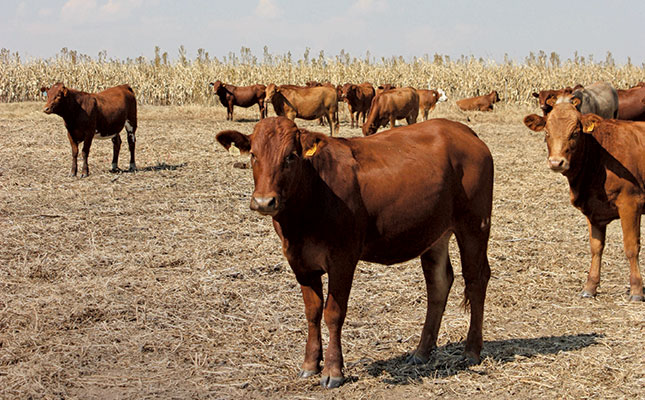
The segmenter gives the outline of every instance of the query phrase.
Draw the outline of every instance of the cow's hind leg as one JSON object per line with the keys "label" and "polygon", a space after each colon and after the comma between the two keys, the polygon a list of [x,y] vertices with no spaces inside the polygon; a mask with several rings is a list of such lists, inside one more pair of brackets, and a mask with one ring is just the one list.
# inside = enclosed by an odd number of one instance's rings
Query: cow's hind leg
{"label": "cow's hind leg", "polygon": [[643,283],[639,266],[640,238],[640,231],[641,213],[637,205],[630,202],[629,204],[623,204],[619,209],[620,218],[623,234],[624,249],[630,265],[630,292],[629,301],[640,302],[644,300],[643,291]]}
{"label": "cow's hind leg", "polygon": [[135,135],[137,127],[137,122],[135,118],[128,120],[126,120],[125,127],[127,133],[127,137],[130,156],[129,171],[136,171],[135,152],[136,137]]}
{"label": "cow's hind leg", "polygon": [[465,306],[470,305],[471,316],[469,329],[466,341],[464,354],[466,358],[466,362],[470,364],[476,364],[480,362],[480,353],[483,345],[482,332],[484,305],[488,281],[490,277],[490,268],[487,256],[487,246],[490,229],[490,217],[483,219],[475,218],[468,218],[462,222],[455,232],[460,251],[462,266],[462,272],[465,282]]}
{"label": "cow's hind leg", "polygon": [[436,343],[441,321],[445,308],[449,292],[454,279],[453,271],[448,252],[449,244],[449,240],[452,234],[447,233],[440,239],[425,253],[421,256],[421,260],[427,291],[427,308],[426,317],[421,336],[417,349],[411,353],[407,359],[407,363],[412,364],[422,364],[428,361],[432,351],[436,348]]}
{"label": "cow's hind leg", "polygon": [[113,152],[112,167],[111,172],[118,172],[120,171],[118,167],[118,159],[120,151],[122,141],[120,137],[120,134],[116,134],[112,139],[113,147]]}

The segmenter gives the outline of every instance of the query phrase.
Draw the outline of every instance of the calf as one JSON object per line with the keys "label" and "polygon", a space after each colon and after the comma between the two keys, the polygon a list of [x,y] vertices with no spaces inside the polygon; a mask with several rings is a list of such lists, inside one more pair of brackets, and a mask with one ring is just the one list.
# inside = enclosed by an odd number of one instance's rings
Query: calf
{"label": "calf", "polygon": [[233,120],[233,116],[234,106],[238,106],[246,108],[258,103],[260,115],[260,120],[267,116],[266,108],[264,103],[266,86],[259,84],[248,86],[242,86],[238,87],[233,85],[225,84],[218,80],[209,84],[219,98],[222,105],[227,108],[227,120]]}
{"label": "calf", "polygon": [[487,95],[480,96],[458,100],[456,103],[459,108],[465,111],[470,111],[474,110],[483,111],[492,111],[494,103],[500,101],[498,93],[494,90]]}
{"label": "calf", "polygon": [[342,99],[347,103],[350,116],[350,128],[358,127],[358,119],[362,116],[363,125],[370,109],[371,103],[375,95],[375,91],[373,87],[370,83],[363,83],[358,85],[346,83],[340,89]]}
{"label": "calf", "polygon": [[436,90],[420,89],[416,89],[419,96],[419,111],[423,113],[423,117],[424,121],[428,120],[428,116],[429,112],[433,110],[438,102],[444,102],[448,99],[444,91],[440,89]]}
{"label": "calf", "polygon": [[395,89],[388,90],[376,95],[372,101],[371,107],[367,119],[362,128],[362,132],[366,136],[376,133],[381,126],[386,126],[389,121],[390,127],[394,128],[396,119],[406,119],[408,125],[416,123],[419,110],[419,97],[416,90],[410,86],[405,88]]}
{"label": "calf", "polygon": [[557,104],[545,118],[533,114],[525,117],[524,124],[533,131],[545,130],[548,153],[548,165],[553,171],[562,173],[569,182],[571,203],[587,217],[591,248],[591,264],[586,284],[582,292],[582,297],[592,297],[596,295],[600,279],[601,260],[605,243],[606,226],[615,219],[620,219],[622,225],[624,246],[630,266],[630,301],[643,301],[643,285],[638,260],[640,245],[640,217],[645,211],[645,156],[645,123],[603,119],[595,114],[581,114],[572,103]]}
{"label": "calf", "polygon": [[[465,360],[474,363],[480,362],[484,302],[490,271],[487,255],[487,246],[490,230],[493,184],[493,160],[487,147],[470,128],[460,123],[439,119],[394,129],[365,138],[336,138],[300,129],[290,120],[278,117],[265,119],[256,125],[251,136],[230,130],[218,133],[217,139],[227,150],[233,142],[240,151],[250,152],[255,186],[250,205],[251,209],[272,217],[275,230],[282,242],[282,249],[301,288],[308,325],[307,341],[300,376],[307,377],[318,373],[323,356],[320,324],[323,317],[329,330],[329,339],[321,381],[323,387],[336,387],[343,383],[343,357],[341,347],[341,332],[346,313],[355,268],[359,260],[390,265],[420,256],[427,289],[426,319],[418,346],[409,356],[408,363],[427,363],[436,344],[440,324],[453,278],[453,271],[449,256],[449,238],[455,233],[459,247],[465,286],[465,302],[471,309],[470,325],[465,346]],[[328,297],[324,300],[321,276],[328,273]]]}
{"label": "calf", "polygon": [[49,88],[42,87],[41,91],[47,93],[47,103],[44,110],[45,114],[55,114],[61,116],[64,120],[72,150],[72,165],[70,175],[76,176],[77,170],[78,144],[83,141],[82,157],[83,163],[81,177],[89,176],[88,159],[91,143],[94,138],[101,139],[111,138],[113,143],[113,149],[112,172],[118,171],[118,157],[121,145],[120,132],[125,126],[130,154],[129,171],[136,171],[135,156],[135,134],[137,126],[137,108],[136,101],[132,88],[128,85],[122,85],[110,88],[98,93],[87,93],[68,88],[61,83],[57,83]]}
{"label": "calf", "polygon": [[266,100],[272,103],[277,115],[284,116],[293,121],[297,118],[308,120],[313,120],[322,117],[326,118],[330,125],[330,135],[333,136],[338,130],[338,105],[336,89],[333,87],[324,86],[314,87],[301,87],[290,85],[277,86],[270,83],[266,90]]}

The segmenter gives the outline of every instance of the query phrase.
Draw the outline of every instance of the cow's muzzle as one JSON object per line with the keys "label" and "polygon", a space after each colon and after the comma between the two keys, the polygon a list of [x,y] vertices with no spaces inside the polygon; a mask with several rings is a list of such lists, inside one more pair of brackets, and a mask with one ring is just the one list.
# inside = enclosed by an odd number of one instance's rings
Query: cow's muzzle
{"label": "cow's muzzle", "polygon": [[277,196],[269,196],[265,197],[257,196],[252,196],[250,206],[251,210],[253,210],[265,215],[275,216],[279,210],[279,200]]}
{"label": "cow's muzzle", "polygon": [[568,170],[569,168],[569,164],[568,160],[559,157],[557,158],[553,158],[549,157],[547,161],[549,168],[554,172],[564,172]]}

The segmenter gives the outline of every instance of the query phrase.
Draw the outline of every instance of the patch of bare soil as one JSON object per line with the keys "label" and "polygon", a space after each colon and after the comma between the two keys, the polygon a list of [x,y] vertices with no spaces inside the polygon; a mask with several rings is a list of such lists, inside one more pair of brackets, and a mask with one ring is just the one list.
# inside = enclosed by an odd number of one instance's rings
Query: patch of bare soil
{"label": "patch of bare soil", "polygon": [[[407,366],[403,356],[417,345],[425,314],[425,289],[418,259],[392,267],[360,262],[356,273],[343,338],[347,383],[337,390],[325,391],[318,386],[318,377],[296,378],[304,353],[306,326],[299,287],[284,257],[270,220],[248,209],[253,185],[250,170],[232,168],[237,159],[216,144],[215,133],[226,128],[251,133],[258,110],[236,108],[234,122],[225,122],[224,107],[140,107],[137,137],[137,173],[110,174],[111,141],[93,141],[88,179],[69,178],[70,150],[61,118],[41,113],[42,103],[0,104],[0,373],[0,398],[299,398],[375,399],[444,397],[451,398],[642,398],[645,394],[645,306],[627,303],[628,270],[618,221],[609,226],[601,287],[596,300],[579,298],[590,260],[585,218],[570,205],[566,179],[547,170],[543,137],[524,128],[520,119],[535,109],[499,104],[493,113],[460,112],[452,103],[439,105],[432,116],[452,118],[470,125],[490,147],[495,161],[495,189],[492,234],[489,249],[492,272],[485,311],[483,363],[465,370],[457,363],[470,316],[461,309],[463,287],[456,244],[450,245],[456,277],[440,331],[438,351],[427,365]],[[350,129],[346,112],[342,115],[341,136],[360,136],[360,129]],[[329,128],[298,120],[298,124],[327,133]],[[124,141],[119,165],[126,168],[128,152]]]}

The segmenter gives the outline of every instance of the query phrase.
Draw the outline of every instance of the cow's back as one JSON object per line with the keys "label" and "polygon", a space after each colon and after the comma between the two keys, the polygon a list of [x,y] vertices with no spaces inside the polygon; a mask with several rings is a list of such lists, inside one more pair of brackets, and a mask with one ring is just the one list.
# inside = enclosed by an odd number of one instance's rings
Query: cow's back
{"label": "cow's back", "polygon": [[119,85],[91,95],[96,101],[97,130],[104,135],[120,132],[127,120],[130,125],[136,126],[137,122],[137,109],[136,100],[132,88],[128,85]]}
{"label": "cow's back", "polygon": [[581,98],[582,102],[580,105],[579,111],[583,114],[593,113],[607,119],[616,118],[618,114],[618,96],[616,91],[612,86],[605,82],[598,82],[584,88],[573,91],[572,96]]}
{"label": "cow's back", "polygon": [[[603,120],[594,128],[593,136],[600,145],[606,152],[602,161],[612,173],[607,179],[614,179],[613,175],[634,185],[634,191],[638,191],[645,202],[645,156],[645,122],[610,120]],[[588,166],[593,167],[600,160],[586,160]],[[606,186],[607,182],[602,184]]]}
{"label": "cow's back", "polygon": [[335,88],[324,86],[319,86],[315,87],[307,87],[303,88],[297,87],[291,87],[287,88],[281,87],[281,93],[284,97],[286,101],[283,107],[289,107],[294,109],[297,113],[297,118],[310,119],[315,119],[324,116],[330,111],[336,113],[338,108],[337,94]]}
{"label": "cow's back", "polygon": [[415,89],[408,87],[406,88],[401,88],[391,89],[380,94],[375,97],[380,97],[377,107],[381,113],[393,114],[398,119],[404,118],[409,114],[412,109],[418,109],[419,105],[419,97]]}

